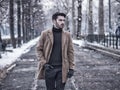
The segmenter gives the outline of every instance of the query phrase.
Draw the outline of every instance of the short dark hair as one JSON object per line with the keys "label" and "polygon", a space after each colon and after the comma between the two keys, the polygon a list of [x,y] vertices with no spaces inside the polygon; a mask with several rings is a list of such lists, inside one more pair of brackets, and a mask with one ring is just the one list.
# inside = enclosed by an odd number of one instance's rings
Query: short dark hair
{"label": "short dark hair", "polygon": [[59,12],[57,12],[52,15],[52,20],[56,20],[58,16],[62,16],[66,17],[66,14]]}

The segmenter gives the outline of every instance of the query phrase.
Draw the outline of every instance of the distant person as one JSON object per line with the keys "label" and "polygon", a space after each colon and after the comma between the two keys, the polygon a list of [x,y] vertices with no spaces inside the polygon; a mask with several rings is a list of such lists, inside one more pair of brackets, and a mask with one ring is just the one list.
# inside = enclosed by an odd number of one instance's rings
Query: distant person
{"label": "distant person", "polygon": [[118,50],[118,41],[120,37],[120,26],[118,26],[115,33],[116,35],[116,47]]}
{"label": "distant person", "polygon": [[42,79],[45,78],[45,82],[46,84],[47,90],[64,90],[65,84],[67,80],[67,78],[71,78],[73,76],[74,72],[74,51],[72,41],[72,39],[69,32],[65,31],[64,31],[63,27],[64,29],[66,15],[64,13],[56,12],[52,17],[53,27],[51,29],[43,31],[41,34],[39,41],[37,44],[37,49],[36,47],[37,53],[37,54],[39,62],[38,78],[38,79]]}

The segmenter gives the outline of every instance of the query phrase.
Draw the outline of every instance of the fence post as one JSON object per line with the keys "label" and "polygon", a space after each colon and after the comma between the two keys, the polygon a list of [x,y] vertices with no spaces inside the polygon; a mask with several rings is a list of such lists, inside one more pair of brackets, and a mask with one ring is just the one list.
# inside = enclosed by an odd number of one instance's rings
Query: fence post
{"label": "fence post", "polygon": [[107,44],[107,48],[108,46],[109,40],[107,39],[109,38],[107,34],[106,38],[107,38],[106,40]]}
{"label": "fence post", "polygon": [[119,44],[118,44],[120,47],[120,37],[118,41]]}
{"label": "fence post", "polygon": [[106,38],[105,34],[104,37],[104,45],[105,47]]}
{"label": "fence post", "polygon": [[114,35],[112,35],[113,47],[114,49]]}
{"label": "fence post", "polygon": [[109,39],[109,44],[111,47],[111,34],[110,32]]}
{"label": "fence post", "polygon": [[116,35],[116,49],[118,49],[118,37]]}

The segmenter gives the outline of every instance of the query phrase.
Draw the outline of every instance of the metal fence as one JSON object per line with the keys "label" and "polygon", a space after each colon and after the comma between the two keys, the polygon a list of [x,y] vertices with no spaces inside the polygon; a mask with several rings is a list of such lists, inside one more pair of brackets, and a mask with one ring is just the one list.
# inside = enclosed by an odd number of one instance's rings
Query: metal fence
{"label": "metal fence", "polygon": [[92,42],[96,42],[107,47],[111,47],[116,49],[120,49],[120,36],[112,35],[88,35],[86,39],[88,40],[86,41]]}

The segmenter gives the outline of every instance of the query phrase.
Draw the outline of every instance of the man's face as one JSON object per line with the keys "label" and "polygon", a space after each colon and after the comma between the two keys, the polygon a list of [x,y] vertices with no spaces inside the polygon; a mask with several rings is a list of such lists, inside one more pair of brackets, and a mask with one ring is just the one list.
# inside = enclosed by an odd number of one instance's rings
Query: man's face
{"label": "man's face", "polygon": [[65,24],[65,17],[63,16],[58,16],[56,20],[53,20],[53,22],[57,28],[59,28],[63,29]]}

